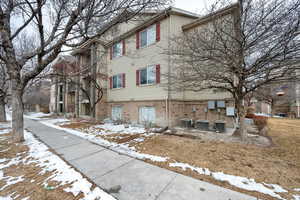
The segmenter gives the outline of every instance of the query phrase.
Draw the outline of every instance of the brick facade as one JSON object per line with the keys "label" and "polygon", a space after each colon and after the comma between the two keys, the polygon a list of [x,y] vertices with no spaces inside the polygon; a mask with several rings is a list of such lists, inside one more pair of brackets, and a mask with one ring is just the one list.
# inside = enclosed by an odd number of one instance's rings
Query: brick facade
{"label": "brick facade", "polygon": [[[205,108],[207,108],[208,101],[172,101],[159,100],[155,101],[150,101],[118,102],[111,102],[107,103],[107,116],[111,118],[112,112],[112,107],[117,106],[122,106],[122,120],[126,122],[133,123],[139,123],[139,107],[154,107],[155,109],[156,120],[155,124],[159,126],[176,126],[180,124],[180,119],[187,118],[195,120],[207,120],[211,123],[218,120],[226,121],[226,127],[233,127],[234,118],[226,116],[226,109],[219,109],[220,111],[218,113],[217,109],[213,110],[208,110],[205,113]],[[233,106],[233,102],[230,100],[226,100],[226,106]],[[169,114],[169,120],[167,119]]]}

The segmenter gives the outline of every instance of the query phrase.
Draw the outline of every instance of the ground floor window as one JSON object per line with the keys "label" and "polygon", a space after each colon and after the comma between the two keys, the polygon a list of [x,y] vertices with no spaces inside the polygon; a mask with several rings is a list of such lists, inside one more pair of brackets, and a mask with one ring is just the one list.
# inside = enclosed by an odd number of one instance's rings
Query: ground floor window
{"label": "ground floor window", "polygon": [[120,106],[113,106],[112,109],[112,119],[113,121],[117,121],[122,120],[122,107]]}
{"label": "ground floor window", "polygon": [[145,124],[154,124],[155,122],[155,107],[140,107],[139,110],[139,119],[140,123]]}

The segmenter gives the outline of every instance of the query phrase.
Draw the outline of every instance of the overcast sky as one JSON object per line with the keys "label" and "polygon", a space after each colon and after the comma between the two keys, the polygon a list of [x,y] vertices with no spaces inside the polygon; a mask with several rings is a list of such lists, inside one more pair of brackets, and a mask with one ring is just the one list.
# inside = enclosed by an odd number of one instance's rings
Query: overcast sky
{"label": "overcast sky", "polygon": [[210,4],[214,1],[210,0],[174,0],[174,5],[175,7],[190,11],[191,12],[201,13],[204,10],[210,6]]}

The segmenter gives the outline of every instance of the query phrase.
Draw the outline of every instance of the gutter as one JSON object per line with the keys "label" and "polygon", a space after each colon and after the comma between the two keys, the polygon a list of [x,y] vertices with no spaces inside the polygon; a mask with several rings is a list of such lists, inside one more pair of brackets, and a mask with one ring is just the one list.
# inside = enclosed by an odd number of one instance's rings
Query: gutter
{"label": "gutter", "polygon": [[231,5],[216,11],[208,14],[196,20],[195,21],[188,24],[182,26],[182,30],[185,31],[200,25],[202,25],[209,22],[221,17],[222,17],[235,12],[238,8],[239,10],[239,4],[237,3]]}
{"label": "gutter", "polygon": [[[166,114],[167,114],[168,127],[172,126],[171,125],[170,118],[170,107],[171,91],[171,85],[170,87],[171,81],[171,77],[170,79],[171,71],[171,56],[169,52],[168,54],[168,91],[167,98],[166,102],[167,100],[167,104],[166,106],[168,109]],[[171,34],[170,36],[171,32],[171,27],[172,23],[171,18],[171,14],[169,18],[168,35],[168,50],[170,50],[171,46]]]}

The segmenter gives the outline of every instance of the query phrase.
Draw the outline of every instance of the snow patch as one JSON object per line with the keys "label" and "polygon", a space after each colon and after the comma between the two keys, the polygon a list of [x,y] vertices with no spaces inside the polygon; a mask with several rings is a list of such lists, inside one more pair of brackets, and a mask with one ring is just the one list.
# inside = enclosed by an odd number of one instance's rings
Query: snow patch
{"label": "snow patch", "polygon": [[[67,192],[71,192],[76,197],[81,191],[84,195],[84,199],[95,199],[100,198],[104,200],[113,200],[114,198],[106,193],[104,191],[97,187],[93,190],[91,190],[92,184],[85,178],[73,168],[64,162],[61,158],[49,151],[47,146],[35,139],[31,133],[25,131],[25,135],[26,143],[30,148],[28,157],[31,157],[38,161],[37,165],[43,169],[40,173],[51,172],[55,173],[49,177],[47,181],[51,180],[60,182],[60,186],[61,185],[71,184],[70,187],[63,189]],[[36,162],[34,161],[28,161],[31,162]]]}
{"label": "snow patch", "polygon": [[[129,146],[125,144],[119,144],[105,140],[94,135],[89,134],[79,131],[67,128],[63,128],[54,124],[55,123],[53,120],[49,121],[42,121],[43,124],[51,127],[54,128],[61,130],[88,140],[92,142],[100,145],[117,152],[123,154],[136,158],[143,160],[148,159],[155,162],[164,162],[168,160],[170,158],[166,157],[163,157],[146,154],[140,153],[135,151],[135,148]],[[129,128],[126,133],[134,133],[131,131],[138,131],[142,132],[142,129],[134,127],[133,128]],[[111,130],[123,130],[127,129],[125,127],[113,128],[112,129],[112,125],[105,125],[105,127],[111,127]]]}
{"label": "snow patch", "polygon": [[17,183],[22,182],[24,180],[23,176],[14,177],[8,176],[3,176],[3,171],[0,177],[0,179],[5,181],[6,182],[4,186],[0,188],[0,191],[3,190],[7,187],[11,185],[13,185]]}
{"label": "snow patch", "polygon": [[102,125],[97,125],[93,127],[96,128],[105,129],[105,131],[113,132],[118,133],[123,132],[121,133],[128,134],[144,133],[147,131],[144,128],[136,127],[130,125],[129,124],[127,128],[125,125],[115,125],[110,123],[106,123]]}
{"label": "snow patch", "polygon": [[2,197],[0,195],[0,200],[13,200],[10,196]]}
{"label": "snow patch", "polygon": [[211,174],[210,170],[206,168],[204,168],[194,167],[186,163],[169,163],[169,166],[172,167],[177,167],[181,168],[185,171],[187,169],[189,169],[203,175],[207,175],[210,176]]}
{"label": "snow patch", "polygon": [[52,113],[48,113],[36,112],[28,112],[30,113],[25,113],[27,114],[23,116],[30,119],[38,120],[42,118],[40,117],[47,117],[52,115]]}
{"label": "snow patch", "polygon": [[294,199],[295,200],[300,200],[300,195],[293,195]]}
{"label": "snow patch", "polygon": [[289,192],[280,186],[275,184],[258,183],[253,179],[249,179],[245,177],[236,176],[232,175],[225,174],[222,172],[212,172],[208,169],[207,168],[203,168],[195,167],[185,163],[179,163],[175,162],[177,163],[169,163],[170,168],[171,167],[178,167],[183,169],[184,170],[189,169],[196,172],[200,174],[212,176],[215,179],[221,181],[225,181],[234,186],[243,189],[250,191],[255,191],[266,194],[279,199],[284,199],[279,195],[275,193],[278,193]]}
{"label": "snow patch", "polygon": [[[4,180],[5,184],[0,190],[2,190],[9,186],[23,181],[24,180],[23,176],[15,177],[8,176],[4,176],[3,169],[15,165],[24,164],[28,165],[29,164],[34,163],[43,170],[39,174],[43,174],[50,171],[52,175],[44,181],[43,185],[46,186],[48,181],[55,181],[59,182],[61,186],[68,184],[71,186],[63,189],[67,192],[69,192],[76,196],[80,193],[83,193],[83,200],[95,200],[99,199],[104,200],[115,200],[115,198],[111,196],[102,190],[98,187],[95,187],[92,191],[92,184],[78,172],[73,168],[66,163],[58,156],[49,151],[48,147],[44,144],[40,142],[28,131],[24,131],[25,143],[29,148],[28,154],[22,159],[21,154],[17,154],[15,158],[10,159],[2,158],[0,160],[0,180]],[[0,197],[0,200],[12,199],[10,195],[6,197]]]}

